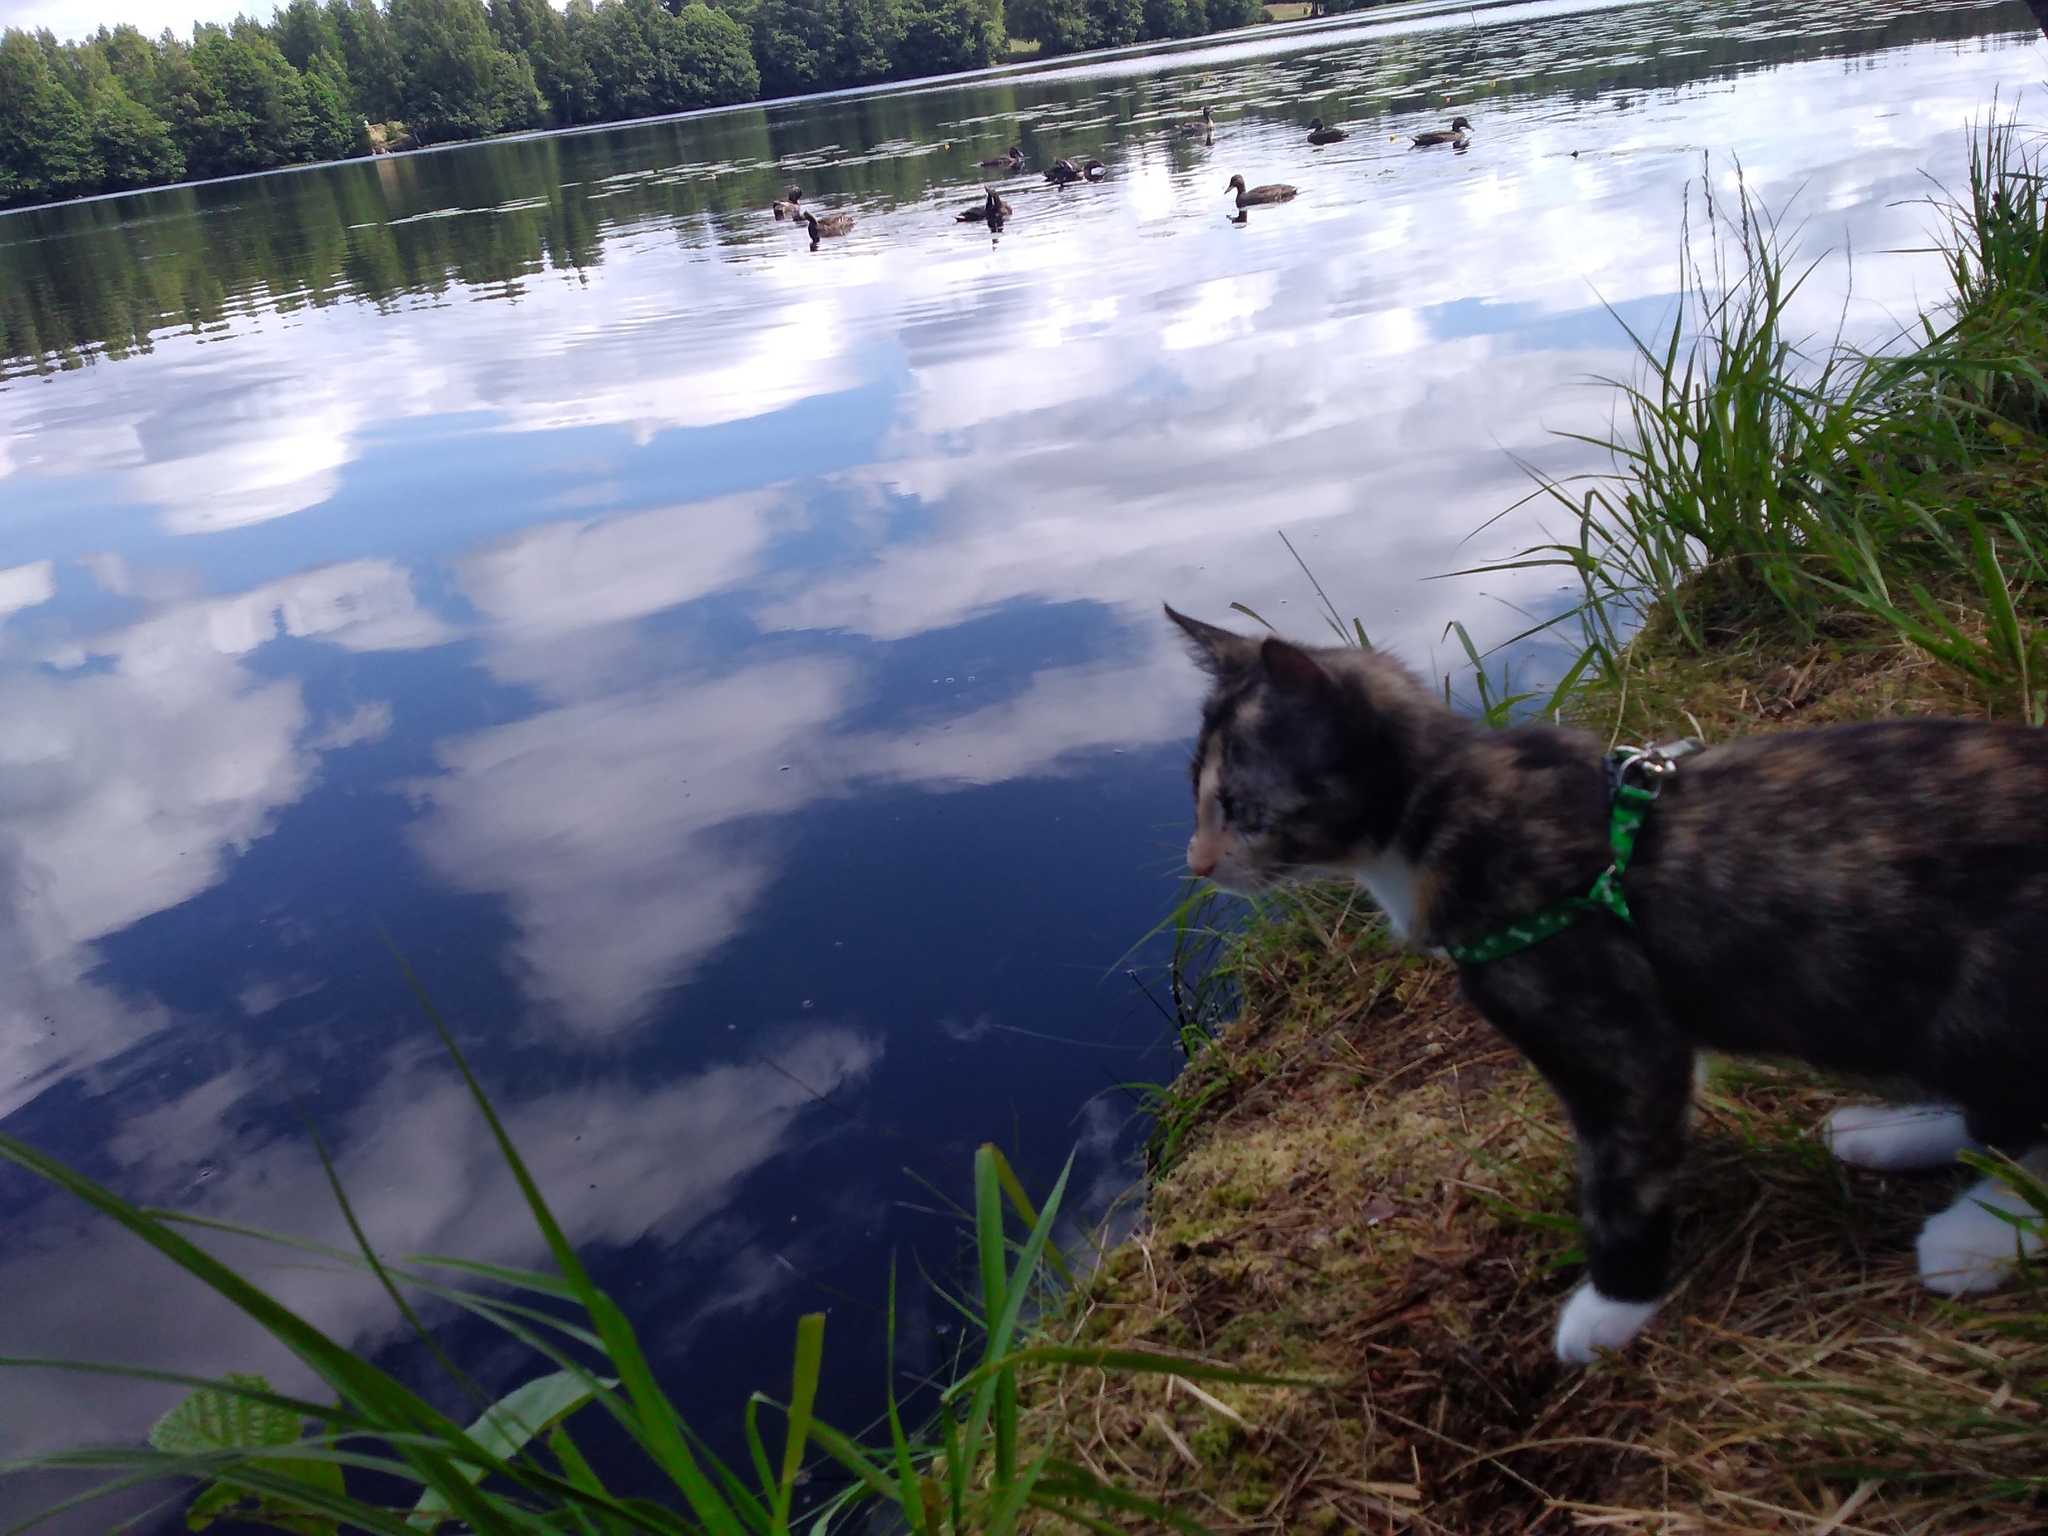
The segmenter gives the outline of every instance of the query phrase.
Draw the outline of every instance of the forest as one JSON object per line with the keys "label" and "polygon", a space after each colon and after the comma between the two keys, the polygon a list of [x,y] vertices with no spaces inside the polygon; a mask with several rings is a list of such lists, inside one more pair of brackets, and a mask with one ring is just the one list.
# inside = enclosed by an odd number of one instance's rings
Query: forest
{"label": "forest", "polygon": [[125,24],[77,41],[11,28],[0,34],[0,208],[534,129],[611,121],[983,67],[1008,56],[1012,35],[1052,53],[1201,34],[1265,19],[1259,0],[1010,0],[933,0],[569,0],[565,10],[540,0],[289,0],[270,20],[196,25],[188,41],[168,31],[153,39]]}

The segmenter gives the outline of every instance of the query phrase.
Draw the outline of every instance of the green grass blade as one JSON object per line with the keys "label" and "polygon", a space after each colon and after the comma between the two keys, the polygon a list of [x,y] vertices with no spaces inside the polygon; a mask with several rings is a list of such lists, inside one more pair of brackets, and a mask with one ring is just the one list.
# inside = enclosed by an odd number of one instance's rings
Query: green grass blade
{"label": "green grass blade", "polygon": [[792,1393],[788,1413],[787,1436],[774,1510],[778,1531],[786,1526],[792,1504],[795,1485],[807,1444],[821,1369],[825,1313],[808,1313],[799,1320],[792,1376]]}

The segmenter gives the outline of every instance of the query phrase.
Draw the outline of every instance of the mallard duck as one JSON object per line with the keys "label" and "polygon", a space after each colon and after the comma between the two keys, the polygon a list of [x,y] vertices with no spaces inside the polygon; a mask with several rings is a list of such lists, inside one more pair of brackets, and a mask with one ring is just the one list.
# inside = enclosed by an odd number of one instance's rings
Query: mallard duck
{"label": "mallard duck", "polygon": [[842,236],[850,232],[855,222],[854,214],[844,212],[832,213],[821,219],[807,211],[802,216],[808,228],[813,250],[821,239]]}
{"label": "mallard duck", "polygon": [[787,188],[786,199],[775,201],[772,205],[773,216],[779,221],[796,221],[803,215],[799,205],[803,195],[800,187],[793,184]]}
{"label": "mallard duck", "polygon": [[1466,143],[1471,126],[1465,117],[1458,115],[1447,129],[1430,130],[1412,138],[1413,148],[1423,148],[1444,145],[1461,146]]}
{"label": "mallard duck", "polygon": [[1002,169],[1014,172],[1021,171],[1025,164],[1025,156],[1020,146],[1012,146],[1006,155],[1001,155],[984,159],[977,162],[978,169]]}
{"label": "mallard duck", "polygon": [[1241,175],[1233,175],[1225,190],[1236,192],[1236,205],[1240,210],[1256,205],[1284,203],[1293,199],[1297,194],[1297,189],[1289,184],[1269,184],[1248,188]]}
{"label": "mallard duck", "polygon": [[1349,137],[1349,132],[1332,127],[1326,127],[1320,118],[1313,118],[1311,122],[1307,141],[1313,145],[1323,145],[1342,141]]}
{"label": "mallard duck", "polygon": [[1208,140],[1213,132],[1213,117],[1211,108],[1205,104],[1199,120],[1187,122],[1176,125],[1176,130],[1182,137]]}
{"label": "mallard duck", "polygon": [[1095,182],[1102,180],[1106,173],[1106,168],[1100,161],[1092,159],[1079,161],[1065,156],[1054,162],[1044,173],[1046,180],[1062,187],[1080,180]]}
{"label": "mallard duck", "polygon": [[996,227],[1013,214],[1012,206],[1002,199],[991,189],[984,187],[984,197],[982,201],[970,205],[956,216],[956,222],[975,222],[988,223]]}

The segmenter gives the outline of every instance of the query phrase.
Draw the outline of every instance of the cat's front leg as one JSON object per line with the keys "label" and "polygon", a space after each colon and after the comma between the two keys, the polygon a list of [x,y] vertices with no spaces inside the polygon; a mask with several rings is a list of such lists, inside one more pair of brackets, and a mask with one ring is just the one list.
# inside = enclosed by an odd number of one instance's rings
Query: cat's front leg
{"label": "cat's front leg", "polygon": [[1654,1315],[1667,1278],[1672,1245],[1674,1183],[1683,1152],[1683,1136],[1690,1085],[1690,1052],[1675,1065],[1643,1059],[1639,1079],[1611,1084],[1596,1102],[1566,1098],[1578,1133],[1581,1179],[1581,1214],[1589,1274],[1568,1301],[1560,1317],[1554,1346],[1561,1361],[1588,1364],[1599,1350],[1621,1348],[1636,1336]]}
{"label": "cat's front leg", "polygon": [[1683,1153],[1692,1085],[1693,1049],[1666,1017],[1639,950],[1621,935],[1600,935],[1587,924],[1521,956],[1465,970],[1464,985],[1476,1004],[1524,1051],[1557,1091],[1573,1122],[1579,1151],[1581,1216],[1589,1274],[1561,1314],[1555,1350],[1566,1363],[1587,1364],[1599,1350],[1624,1346],[1650,1321],[1665,1286],[1671,1258],[1675,1185]]}

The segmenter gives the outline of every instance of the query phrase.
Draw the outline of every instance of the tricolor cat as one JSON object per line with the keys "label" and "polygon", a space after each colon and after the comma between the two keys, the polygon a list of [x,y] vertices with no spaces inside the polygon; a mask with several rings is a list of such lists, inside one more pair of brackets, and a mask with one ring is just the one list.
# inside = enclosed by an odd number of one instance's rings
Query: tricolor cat
{"label": "tricolor cat", "polygon": [[[1996,1147],[2048,1171],[2048,732],[2021,726],[1933,719],[1846,725],[1745,738],[1668,763],[1651,757],[1616,787],[1600,744],[1585,734],[1536,724],[1494,731],[1455,716],[1400,664],[1374,650],[1312,648],[1235,634],[1168,611],[1214,678],[1193,763],[1197,819],[1187,858],[1191,871],[1233,891],[1254,892],[1295,878],[1346,876],[1365,886],[1407,943],[1458,958],[1465,995],[1539,1069],[1562,1099],[1577,1133],[1588,1274],[1561,1315],[1556,1352],[1571,1363],[1626,1343],[1652,1318],[1670,1271],[1674,1195],[1698,1049],[1792,1056],[1823,1067],[1916,1082],[1928,1103],[1840,1109],[1821,1130],[1838,1159],[1888,1170],[1948,1164],[1965,1147]],[[1925,1224],[1917,1245],[1927,1287],[1952,1295],[1995,1287],[2037,1239],[1984,1208],[2023,1209],[2003,1186],[1985,1180]],[[1623,840],[1616,803],[1641,811]]]}

